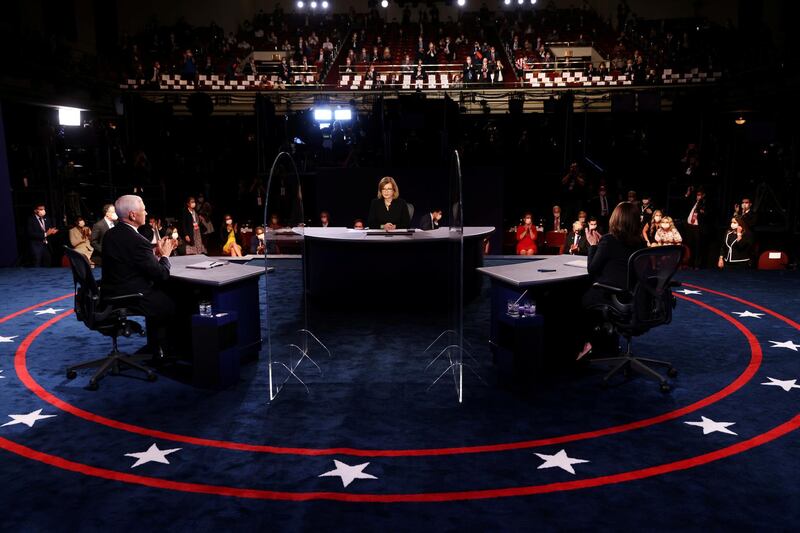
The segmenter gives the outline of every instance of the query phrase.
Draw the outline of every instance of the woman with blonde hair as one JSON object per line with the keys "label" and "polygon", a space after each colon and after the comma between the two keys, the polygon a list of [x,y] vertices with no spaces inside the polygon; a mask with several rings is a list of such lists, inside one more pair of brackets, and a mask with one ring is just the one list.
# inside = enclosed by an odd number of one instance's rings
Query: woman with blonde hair
{"label": "woman with blonde hair", "polygon": [[377,197],[372,200],[370,207],[368,221],[368,227],[371,229],[384,229],[388,231],[396,229],[402,229],[409,228],[410,224],[410,215],[407,203],[399,196],[399,187],[392,177],[386,176],[380,180],[378,186]]}
{"label": "woman with blonde hair", "polygon": [[225,224],[222,231],[223,239],[223,254],[234,257],[241,257],[242,253],[241,246],[236,241],[236,235],[238,231],[238,225],[233,220],[231,216],[226,214],[224,217]]}
{"label": "woman with blonde hair", "polygon": [[682,245],[682,238],[675,225],[673,219],[669,216],[662,217],[655,235],[655,242],[650,244],[652,246],[675,245]]}

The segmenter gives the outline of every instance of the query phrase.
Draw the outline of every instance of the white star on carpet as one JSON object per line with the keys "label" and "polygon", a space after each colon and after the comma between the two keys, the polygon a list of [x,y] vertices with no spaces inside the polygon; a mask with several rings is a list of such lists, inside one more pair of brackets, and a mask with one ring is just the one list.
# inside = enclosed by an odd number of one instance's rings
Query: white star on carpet
{"label": "white star on carpet", "polygon": [[[0,379],[5,379],[5,376],[0,375]],[[0,374],[1,374],[5,371],[1,369],[0,370]]]}
{"label": "white star on carpet", "polygon": [[378,478],[362,471],[370,464],[369,462],[357,465],[351,466],[334,459],[335,469],[324,473],[317,477],[340,477],[344,487],[346,487],[356,479],[378,479]]}
{"label": "white star on carpet", "polygon": [[137,458],[137,460],[130,468],[134,468],[149,462],[156,462],[164,464],[170,464],[165,456],[178,451],[182,448],[166,449],[159,449],[157,445],[153,442],[148,450],[143,452],[129,453],[125,454],[125,456]]}
{"label": "white star on carpet", "polygon": [[9,426],[19,424],[26,424],[30,429],[38,421],[44,419],[57,416],[58,415],[41,415],[42,409],[37,410],[24,415],[7,415],[13,420],[4,424],[1,427]]}
{"label": "white star on carpet", "polygon": [[792,389],[800,389],[800,385],[796,385],[797,379],[787,380],[778,380],[769,376],[768,379],[771,381],[769,382],[760,383],[763,385],[770,386],[777,386],[783,388],[784,391],[788,392]]}
{"label": "white star on carpet", "polygon": [[684,423],[686,424],[703,428],[703,434],[706,435],[715,432],[721,432],[733,435],[737,435],[738,434],[728,429],[728,426],[734,425],[736,422],[716,422],[704,416],[701,416],[702,421],[692,422],[694,421],[686,422]]}
{"label": "white star on carpet", "polygon": [[12,340],[18,337],[16,334],[15,336],[11,336],[7,337],[4,336],[0,336],[0,342],[5,343],[9,343],[14,341]]}
{"label": "white star on carpet", "polygon": [[765,314],[763,313],[754,313],[749,311],[746,311],[742,312],[732,312],[732,314],[736,314],[737,315],[741,318],[748,318],[746,317],[759,318],[759,319]]}
{"label": "white star on carpet", "polygon": [[65,310],[62,308],[46,308],[48,309],[39,310],[35,310],[34,313],[36,315],[46,315],[48,314],[55,315],[56,313]]}
{"label": "white star on carpet", "polygon": [[794,343],[791,340],[783,342],[775,341],[770,340],[769,342],[773,343],[772,348],[785,348],[790,349],[797,352],[800,345]]}
{"label": "white star on carpet", "polygon": [[536,468],[538,469],[551,468],[556,467],[560,468],[574,475],[575,475],[575,471],[572,465],[574,464],[587,463],[591,461],[574,458],[570,458],[563,449],[553,455],[542,454],[534,452],[539,458],[545,461],[542,465]]}
{"label": "white star on carpet", "polygon": [[680,291],[675,291],[686,295],[699,295],[703,293],[700,291],[692,290],[688,289],[684,289]]}

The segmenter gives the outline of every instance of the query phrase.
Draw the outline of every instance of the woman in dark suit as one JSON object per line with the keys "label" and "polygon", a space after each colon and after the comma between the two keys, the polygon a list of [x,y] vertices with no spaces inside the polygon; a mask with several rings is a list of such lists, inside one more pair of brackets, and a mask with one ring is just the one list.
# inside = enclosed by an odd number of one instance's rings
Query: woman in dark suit
{"label": "woman in dark suit", "polygon": [[368,220],[368,227],[371,229],[382,229],[389,230],[410,228],[410,215],[407,203],[399,197],[399,189],[394,179],[388,176],[381,179],[378,186],[377,198],[374,198],[371,203]]}
{"label": "woman in dark suit", "polygon": [[[631,255],[638,250],[645,247],[640,225],[640,211],[638,206],[631,202],[623,202],[618,204],[612,213],[609,222],[609,233],[603,235],[598,244],[589,247],[587,263],[588,272],[593,281],[604,284],[627,289],[628,283],[628,261]],[[607,293],[601,289],[591,287],[583,297],[583,307],[588,310],[608,302]],[[588,318],[584,322],[588,327],[584,332],[584,339],[588,339],[595,326],[595,320]],[[590,340],[585,340],[583,347],[578,354],[578,360],[591,351],[592,347]]]}

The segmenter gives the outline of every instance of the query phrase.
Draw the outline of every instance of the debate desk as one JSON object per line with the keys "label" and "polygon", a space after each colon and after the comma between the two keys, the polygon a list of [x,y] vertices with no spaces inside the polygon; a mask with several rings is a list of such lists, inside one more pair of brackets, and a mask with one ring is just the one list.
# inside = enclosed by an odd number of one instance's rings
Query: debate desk
{"label": "debate desk", "polygon": [[[228,312],[235,313],[238,320],[236,345],[241,359],[257,359],[261,346],[261,311],[259,303],[259,279],[264,273],[264,268],[238,264],[222,261],[218,258],[210,258],[204,255],[170,257],[171,265],[169,291],[176,301],[177,309],[175,323],[168,328],[169,346],[172,353],[188,358],[192,351],[192,316],[198,314],[198,304],[202,301],[209,301],[215,314]],[[189,266],[213,261],[226,263],[221,266],[205,269],[196,269]]]}
{"label": "debate desk", "polygon": [[[495,362],[502,374],[518,377],[541,377],[550,369],[570,363],[575,360],[577,353],[575,337],[577,322],[582,316],[582,296],[591,285],[586,266],[586,257],[566,255],[535,256],[531,259],[507,265],[479,268],[478,270],[491,278],[491,315],[490,346]],[[532,317],[513,317],[508,314],[508,303],[518,301],[536,302],[536,314]]]}
{"label": "debate desk", "polygon": [[[308,295],[318,300],[353,303],[374,300],[376,293],[388,294],[392,304],[440,305],[437,299],[446,298],[457,262],[454,258],[454,242],[448,226],[428,231],[415,230],[396,232],[358,230],[343,228],[305,228],[296,230],[305,236],[305,278]],[[494,227],[463,227],[463,288],[465,301],[473,298],[480,293],[481,277],[477,270],[483,263],[484,240],[494,231]]]}

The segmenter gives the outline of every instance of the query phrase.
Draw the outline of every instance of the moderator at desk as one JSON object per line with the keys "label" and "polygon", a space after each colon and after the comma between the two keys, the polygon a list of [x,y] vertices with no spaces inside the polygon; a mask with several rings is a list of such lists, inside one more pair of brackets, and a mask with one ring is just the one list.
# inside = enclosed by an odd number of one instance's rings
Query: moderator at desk
{"label": "moderator at desk", "polygon": [[[572,338],[577,330],[576,322],[582,315],[581,297],[592,284],[587,272],[586,259],[568,255],[552,256],[536,256],[533,260],[507,265],[479,268],[478,270],[491,278],[491,319],[490,346],[496,363],[501,373],[517,377],[537,377],[545,368],[563,365],[575,360],[575,350]],[[512,317],[508,311],[508,303],[525,300],[536,303],[536,312],[534,316]]]}
{"label": "moderator at desk", "polygon": [[264,268],[228,263],[213,268],[199,269],[189,267],[201,263],[211,263],[211,259],[203,255],[191,255],[170,258],[171,264],[169,291],[175,299],[177,307],[175,323],[168,328],[169,346],[173,354],[187,358],[192,352],[192,318],[198,314],[198,304],[202,301],[210,301],[216,318],[226,319],[225,313],[235,316],[237,321],[235,347],[240,359],[257,359],[261,346],[261,316],[258,285],[259,277],[264,274]]}

